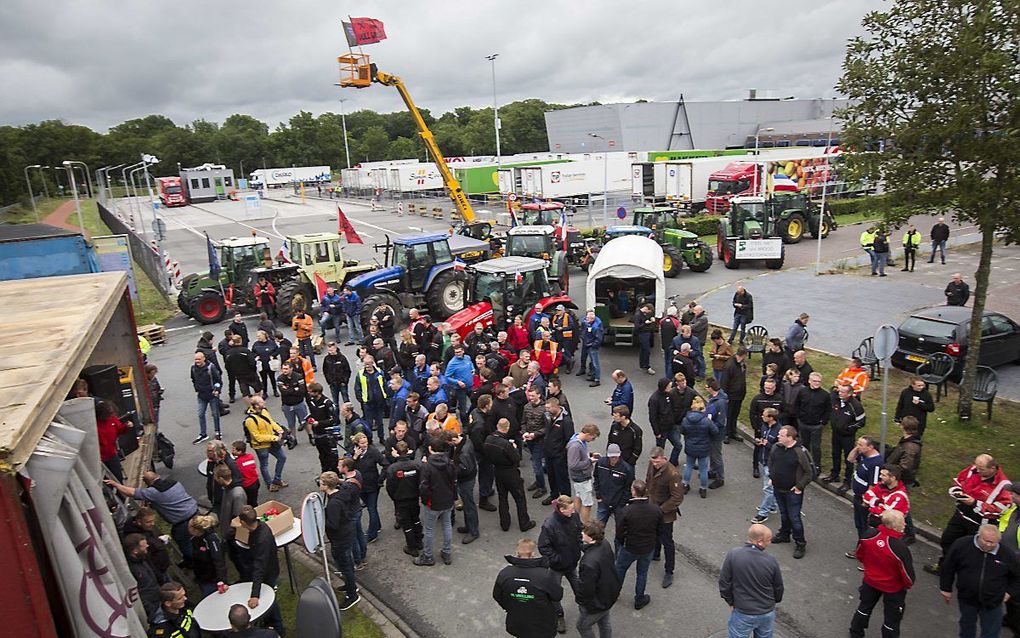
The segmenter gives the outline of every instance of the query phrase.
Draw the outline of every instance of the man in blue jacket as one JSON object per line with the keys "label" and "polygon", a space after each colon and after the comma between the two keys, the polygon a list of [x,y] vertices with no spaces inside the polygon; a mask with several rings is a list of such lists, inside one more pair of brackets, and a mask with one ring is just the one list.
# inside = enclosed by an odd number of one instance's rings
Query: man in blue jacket
{"label": "man in blue jacket", "polygon": [[[672,352],[679,351],[682,344],[687,343],[691,345],[691,357],[694,363],[696,378],[703,378],[705,375],[706,365],[703,350],[703,345],[697,336],[693,336],[690,325],[681,325],[680,332],[673,340],[672,344]],[[680,370],[673,370],[672,374]]]}
{"label": "man in blue jacket", "polygon": [[728,414],[728,397],[725,391],[721,389],[719,382],[712,377],[706,381],[708,400],[706,408],[706,413],[718,427],[718,432],[712,437],[710,455],[710,465],[711,469],[709,475],[712,481],[709,485],[709,489],[717,489],[724,485],[724,465],[722,451],[722,446],[727,436],[726,429]]}
{"label": "man in blue jacket", "polygon": [[198,444],[208,439],[207,431],[206,414],[207,409],[211,408],[216,439],[220,439],[220,404],[219,395],[222,383],[220,371],[217,367],[208,363],[205,354],[197,351],[194,356],[194,364],[191,370],[191,379],[197,395],[197,403],[200,432],[198,437],[193,440],[193,444]]}
{"label": "man in blue jacket", "polygon": [[465,354],[465,347],[459,343],[453,346],[454,355],[447,364],[445,371],[447,395],[451,405],[456,407],[459,412],[462,422],[467,422],[469,407],[468,396],[471,391],[473,384],[474,367],[471,361]]}
{"label": "man in blue jacket", "polygon": [[364,340],[360,316],[362,308],[362,299],[348,286],[344,286],[342,299],[343,305],[343,311],[347,317],[349,329],[349,338],[345,345],[349,346],[357,342],[359,343]]}
{"label": "man in blue jacket", "polygon": [[342,322],[342,318],[345,313],[343,297],[336,293],[336,289],[332,286],[328,286],[320,301],[320,307],[321,311],[320,320],[320,334],[324,339],[327,328],[331,325],[333,326],[336,342],[340,343],[340,327]]}
{"label": "man in blue jacket", "polygon": [[[580,330],[581,349],[580,365],[576,376],[584,376],[587,372],[587,377],[591,382],[588,387],[598,387],[600,383],[601,372],[599,356],[599,351],[605,335],[604,326],[593,310],[589,309],[581,323]],[[591,364],[589,369],[587,364],[590,357]]]}
{"label": "man in blue jacket", "polygon": [[634,393],[632,385],[622,370],[617,369],[612,373],[611,377],[617,385],[610,398],[606,400],[611,410],[617,406],[624,405],[633,413]]}

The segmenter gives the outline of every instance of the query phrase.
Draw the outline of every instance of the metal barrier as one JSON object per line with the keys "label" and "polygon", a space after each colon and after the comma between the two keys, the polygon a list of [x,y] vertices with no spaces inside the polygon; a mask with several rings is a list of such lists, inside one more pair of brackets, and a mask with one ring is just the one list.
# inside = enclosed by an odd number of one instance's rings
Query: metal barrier
{"label": "metal barrier", "polygon": [[114,214],[102,204],[97,202],[100,218],[110,229],[112,233],[127,235],[133,260],[144,272],[157,289],[167,300],[171,299],[175,292],[163,258],[146,239],[140,236],[123,221],[119,216]]}

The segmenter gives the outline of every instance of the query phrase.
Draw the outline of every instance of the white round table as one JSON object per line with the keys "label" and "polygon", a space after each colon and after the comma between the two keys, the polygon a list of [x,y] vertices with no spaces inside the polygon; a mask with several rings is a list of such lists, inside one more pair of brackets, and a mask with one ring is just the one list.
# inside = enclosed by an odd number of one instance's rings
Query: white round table
{"label": "white round table", "polygon": [[284,550],[289,582],[292,592],[296,591],[295,579],[289,550],[289,544],[301,537],[302,531],[302,523],[301,519],[295,517],[293,526],[274,538],[278,548],[282,547]]}
{"label": "white round table", "polygon": [[[214,592],[203,599],[193,610],[193,617],[201,629],[211,632],[225,632],[231,629],[228,614],[232,605],[237,604],[247,605],[251,592],[252,582],[242,582],[231,585],[225,593]],[[254,621],[266,613],[275,601],[275,593],[272,587],[266,584],[262,584],[260,592],[259,603],[254,609],[249,609],[250,618]]]}
{"label": "white round table", "polygon": [[203,476],[208,476],[208,467],[207,469],[208,459],[204,459],[198,464],[197,471]]}

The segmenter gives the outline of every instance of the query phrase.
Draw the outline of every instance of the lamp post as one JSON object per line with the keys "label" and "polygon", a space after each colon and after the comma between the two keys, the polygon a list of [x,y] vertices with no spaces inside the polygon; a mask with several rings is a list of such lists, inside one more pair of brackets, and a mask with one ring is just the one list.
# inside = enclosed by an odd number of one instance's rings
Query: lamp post
{"label": "lamp post", "polygon": [[152,187],[150,175],[148,171],[148,166],[160,162],[154,155],[142,154],[142,169],[145,177],[146,185],[150,201],[150,208],[152,215],[153,226],[152,224],[153,235],[158,247],[158,254],[162,255],[160,235],[157,229],[157,219],[156,210],[157,206]]}
{"label": "lamp post", "polygon": [[66,160],[61,163],[67,171],[72,189],[80,230],[83,236],[85,235],[85,231],[84,226],[77,189],[72,162]]}
{"label": "lamp post", "polygon": [[592,132],[588,134],[590,137],[602,140],[605,145],[603,152],[604,160],[604,172],[603,211],[603,223],[608,225],[608,143],[604,137]]}
{"label": "lamp post", "polygon": [[47,179],[45,174],[45,170],[49,170],[53,168],[49,166],[41,166],[39,168],[41,172],[41,179],[44,190],[45,195],[48,200],[50,196],[48,189]]}
{"label": "lamp post", "polygon": [[100,168],[97,172],[100,177],[100,182],[101,194],[104,195],[104,203],[112,197],[112,190],[110,182],[109,171],[121,168],[126,164],[119,164]]}
{"label": "lamp post", "polygon": [[[828,153],[831,146],[833,122],[833,114],[830,110],[829,123],[829,128],[827,140],[826,151],[825,178],[823,182],[822,193],[819,214],[818,225],[815,274],[820,275],[820,265],[822,246],[821,242],[823,237],[822,227],[825,217],[827,190],[827,184],[831,175],[831,166]],[[883,417],[886,412],[883,408]]]}
{"label": "lamp post", "polygon": [[63,163],[66,165],[79,165],[83,167],[84,181],[86,188],[86,193],[90,198],[94,198],[95,194],[91,183],[90,174],[90,170],[87,164],[81,161],[73,160],[68,160]]}
{"label": "lamp post", "polygon": [[757,155],[759,154],[759,137],[761,132],[771,132],[775,130],[774,127],[769,127],[765,128],[757,128],[755,135],[755,139],[754,154]]}
{"label": "lamp post", "polygon": [[[350,157],[346,124],[346,119],[344,106],[345,98],[339,98],[340,106],[340,112],[342,123],[342,127],[347,169],[351,168]],[[338,83],[334,83],[334,86],[342,86]],[[263,158],[263,168],[265,168],[265,162]]]}
{"label": "lamp post", "polygon": [[63,169],[60,167],[50,167],[54,172],[54,177],[55,183],[58,188],[57,191],[59,195],[63,186],[60,182],[59,177]]}
{"label": "lamp post", "polygon": [[[755,140],[754,155],[759,156],[759,137],[761,132],[771,132],[775,130],[774,127],[769,127],[765,128],[757,128],[755,135]],[[754,191],[757,195],[760,191],[760,176],[764,169],[764,164],[760,162],[757,162],[757,168],[755,172],[755,189]]]}
{"label": "lamp post", "polygon": [[41,168],[40,164],[26,166],[24,169],[24,173],[34,215],[37,222],[39,221],[37,208],[34,197],[33,189],[28,174],[28,170],[32,168]]}
{"label": "lamp post", "polygon": [[501,168],[500,130],[500,122],[498,114],[496,87],[495,61],[499,54],[495,53],[484,57],[491,62],[492,75],[493,95],[494,125],[497,161],[497,168]]}

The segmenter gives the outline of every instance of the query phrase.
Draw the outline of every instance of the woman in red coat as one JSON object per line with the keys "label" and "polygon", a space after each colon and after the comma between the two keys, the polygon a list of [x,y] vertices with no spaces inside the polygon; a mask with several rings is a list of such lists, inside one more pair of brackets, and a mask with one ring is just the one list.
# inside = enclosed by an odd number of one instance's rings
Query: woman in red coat
{"label": "woman in red coat", "polygon": [[276,315],[275,309],[276,303],[276,292],[274,286],[264,277],[260,277],[254,287],[253,292],[258,310],[265,312],[270,319],[274,319]]}
{"label": "woman in red coat", "polygon": [[514,318],[513,325],[508,328],[507,333],[507,341],[513,351],[513,355],[518,355],[521,350],[530,350],[529,336],[526,328],[524,324],[522,316],[518,315]]}
{"label": "woman in red coat", "polygon": [[95,407],[96,414],[97,428],[101,460],[114,476],[118,482],[123,482],[124,478],[117,445],[117,439],[119,435],[128,431],[129,427],[120,421],[116,414],[116,407],[110,401],[99,401]]}

